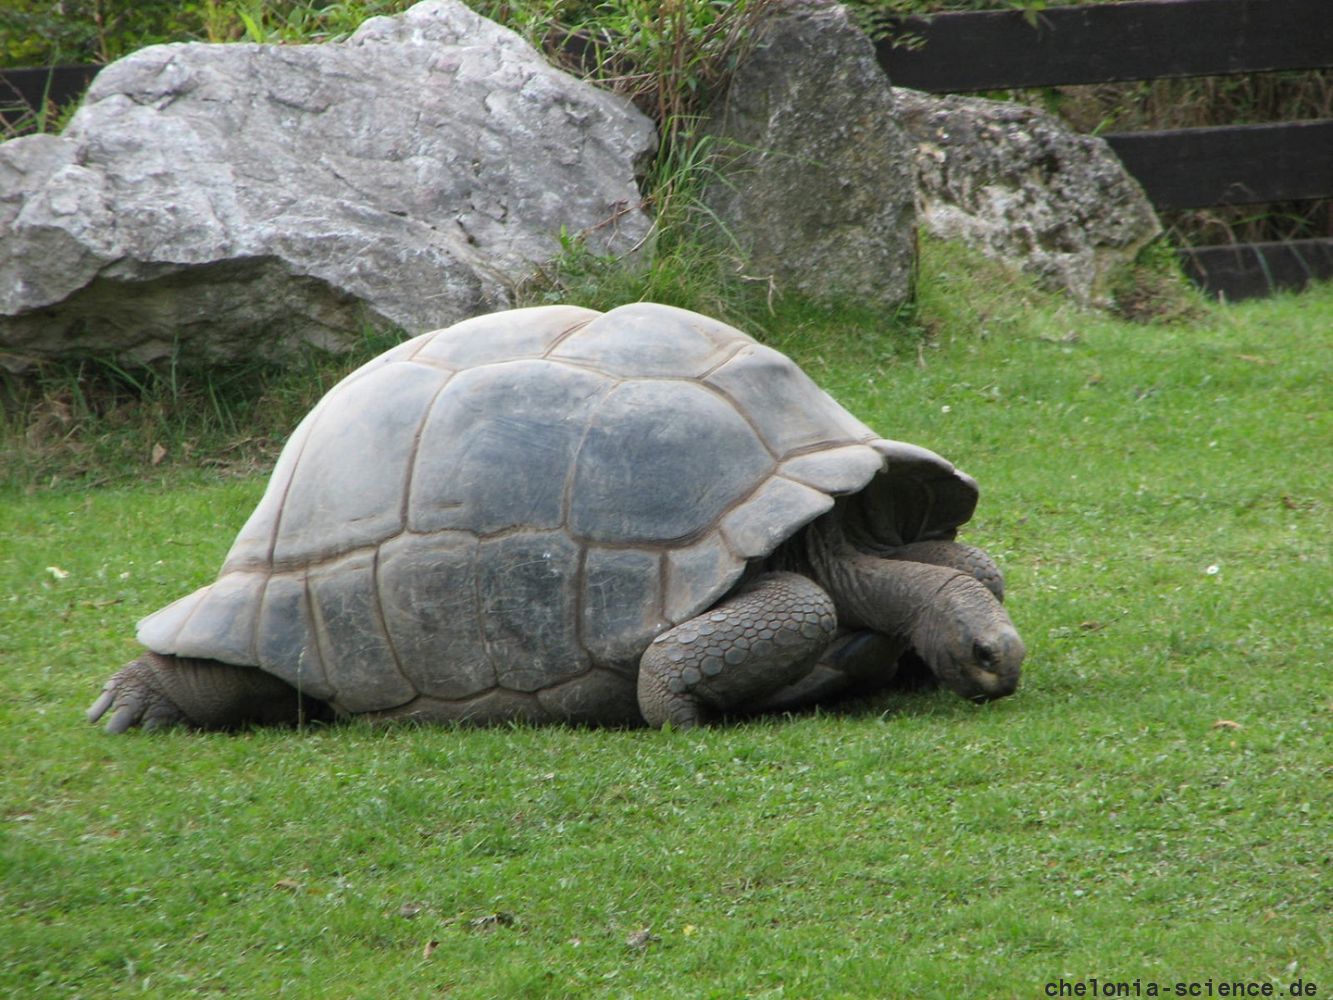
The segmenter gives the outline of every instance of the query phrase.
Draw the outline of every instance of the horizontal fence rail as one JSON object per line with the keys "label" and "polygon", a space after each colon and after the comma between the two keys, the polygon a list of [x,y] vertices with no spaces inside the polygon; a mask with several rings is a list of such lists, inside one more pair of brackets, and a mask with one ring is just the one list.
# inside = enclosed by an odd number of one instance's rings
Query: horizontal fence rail
{"label": "horizontal fence rail", "polygon": [[1043,11],[947,12],[890,20],[889,37],[878,43],[879,59],[895,85],[932,92],[954,92],[1317,68],[1333,65],[1333,4],[1328,0],[1139,0],[1132,2],[1049,8]]}
{"label": "horizontal fence rail", "polygon": [[1151,201],[1160,208],[1176,209],[1333,197],[1333,119],[1282,123],[1107,134],[1104,138],[1143,187]]}
{"label": "horizontal fence rail", "polygon": [[[1136,0],[1026,11],[948,12],[890,20],[887,37],[877,43],[878,59],[894,85],[938,93],[1037,87],[1333,67],[1333,0]],[[1110,134],[1103,136],[1158,209],[1194,209],[1228,205],[1333,199],[1333,119],[1277,123]],[[1185,271],[1205,290],[1235,300],[1333,277],[1333,238],[1181,249],[1180,256]]]}

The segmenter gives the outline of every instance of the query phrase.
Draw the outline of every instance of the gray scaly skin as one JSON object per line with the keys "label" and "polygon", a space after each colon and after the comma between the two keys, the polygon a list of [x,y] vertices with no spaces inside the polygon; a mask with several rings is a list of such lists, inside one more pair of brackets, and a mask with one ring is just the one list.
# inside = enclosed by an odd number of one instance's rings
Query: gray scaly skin
{"label": "gray scaly skin", "polygon": [[96,722],[110,711],[105,730],[116,735],[134,726],[150,730],[184,724],[204,729],[229,729],[249,723],[265,725],[294,725],[304,721],[332,719],[332,713],[325,704],[303,696],[284,681],[255,668],[234,666],[209,660],[190,659],[147,652],[116,673],[87,712],[88,722]]}
{"label": "gray scaly skin", "polygon": [[827,593],[807,578],[794,573],[777,572],[765,574],[703,614],[659,635],[641,658],[638,682],[639,707],[648,724],[657,728],[669,721],[677,729],[700,724],[716,711],[742,707],[806,675],[837,631],[834,605]]}
{"label": "gray scaly skin", "polygon": [[881,553],[887,558],[950,567],[959,570],[981,582],[1000,603],[1004,601],[1004,580],[999,568],[984,550],[967,544],[953,541],[924,541],[905,545]]}
{"label": "gray scaly skin", "polygon": [[[992,560],[978,548],[947,542],[916,543],[893,551],[894,558],[884,559],[862,540],[854,519],[825,515],[800,536],[812,574],[834,598],[841,626],[847,629],[867,629],[903,641],[926,662],[936,679],[967,699],[993,699],[1011,694],[1017,686],[1026,649],[1001,602],[1004,583]],[[903,552],[937,560],[939,565],[902,559]]]}
{"label": "gray scaly skin", "polygon": [[[649,725],[693,726],[720,712],[805,705],[867,678],[877,668],[888,681],[901,654],[910,648],[923,658],[938,680],[968,699],[994,699],[1014,692],[1026,649],[1001,604],[1003,581],[992,560],[977,548],[950,542],[930,542],[901,547],[891,558],[861,550],[844,536],[838,520],[825,518],[804,533],[804,552],[796,548],[778,561],[806,569],[806,574],[781,571],[764,574],[707,612],[660,635],[640,660],[639,705]],[[755,637],[772,635],[772,643],[755,643]]]}

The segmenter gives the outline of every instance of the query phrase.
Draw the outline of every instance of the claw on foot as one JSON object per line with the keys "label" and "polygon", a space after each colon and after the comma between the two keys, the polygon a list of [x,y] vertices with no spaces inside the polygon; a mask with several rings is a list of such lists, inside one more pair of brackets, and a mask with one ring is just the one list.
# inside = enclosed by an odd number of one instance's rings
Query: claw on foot
{"label": "claw on foot", "polygon": [[110,734],[120,734],[135,726],[148,730],[164,728],[187,721],[186,716],[162,691],[156,681],[154,668],[142,658],[132,662],[120,670],[109,680],[96,700],[88,709],[86,715],[89,723],[95,723],[110,712],[104,729]]}

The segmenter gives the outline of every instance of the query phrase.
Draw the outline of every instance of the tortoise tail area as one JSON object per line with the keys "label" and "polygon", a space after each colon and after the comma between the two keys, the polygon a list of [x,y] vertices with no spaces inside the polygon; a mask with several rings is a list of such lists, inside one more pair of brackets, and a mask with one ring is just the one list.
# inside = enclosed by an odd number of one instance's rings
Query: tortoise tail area
{"label": "tortoise tail area", "polygon": [[109,714],[105,730],[118,734],[132,728],[157,729],[180,724],[201,729],[228,730],[249,724],[268,725],[295,725],[311,721],[330,721],[335,714],[325,703],[302,694],[286,682],[257,668],[231,665],[212,660],[187,658],[148,651],[113,675],[87,713],[88,722],[96,722]]}

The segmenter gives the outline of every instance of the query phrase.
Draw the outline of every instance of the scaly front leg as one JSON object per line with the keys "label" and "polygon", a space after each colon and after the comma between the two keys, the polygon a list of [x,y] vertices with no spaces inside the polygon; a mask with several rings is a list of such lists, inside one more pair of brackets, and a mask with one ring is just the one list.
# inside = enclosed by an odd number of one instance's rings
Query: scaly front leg
{"label": "scaly front leg", "polygon": [[659,727],[668,721],[681,729],[701,724],[711,716],[735,709],[749,710],[769,695],[807,674],[836,634],[836,620],[832,598],[814,582],[796,573],[776,572],[760,576],[707,611],[659,635],[641,657],[638,685],[639,708],[650,725]]}

